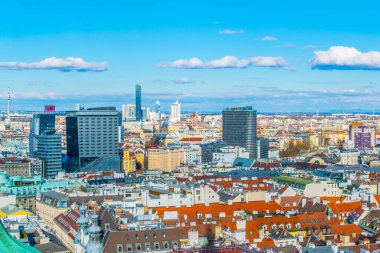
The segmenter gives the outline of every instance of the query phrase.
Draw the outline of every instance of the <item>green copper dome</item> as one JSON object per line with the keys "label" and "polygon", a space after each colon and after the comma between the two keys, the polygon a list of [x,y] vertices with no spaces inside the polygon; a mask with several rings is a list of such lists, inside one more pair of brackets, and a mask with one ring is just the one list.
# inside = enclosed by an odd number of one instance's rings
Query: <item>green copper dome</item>
{"label": "green copper dome", "polygon": [[19,241],[8,233],[3,226],[3,225],[0,221],[0,253],[13,253],[17,252],[28,253],[41,253],[35,248],[30,246]]}

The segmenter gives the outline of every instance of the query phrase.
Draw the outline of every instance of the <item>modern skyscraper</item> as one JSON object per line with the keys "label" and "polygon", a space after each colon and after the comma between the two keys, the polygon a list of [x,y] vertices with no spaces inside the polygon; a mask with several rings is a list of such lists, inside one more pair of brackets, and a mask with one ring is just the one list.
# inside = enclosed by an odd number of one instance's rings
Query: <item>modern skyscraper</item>
{"label": "modern skyscraper", "polygon": [[179,102],[177,97],[177,101],[171,105],[171,112],[170,121],[173,122],[179,122],[181,119],[181,104],[180,106]]}
{"label": "modern skyscraper", "polygon": [[136,119],[136,106],[133,104],[123,104],[122,107],[122,119],[124,122],[129,121],[135,121]]}
{"label": "modern skyscraper", "polygon": [[79,111],[80,109],[81,111],[82,107],[80,104],[76,104],[75,106],[75,110]]}
{"label": "modern skyscraper", "polygon": [[69,157],[70,171],[76,171],[81,169],[93,161],[99,158],[103,158],[118,157],[118,140],[120,137],[120,132],[121,118],[120,114],[115,107],[104,107],[102,108],[94,108],[78,111],[71,111],[67,112],[66,121],[67,149],[67,154]]}
{"label": "modern skyscraper", "polygon": [[33,158],[38,156],[37,155],[38,148],[37,143],[37,139],[36,137],[40,135],[51,135],[55,134],[55,114],[49,113],[36,113],[38,114],[33,114],[32,120],[31,121],[29,139],[29,157]]}
{"label": "modern skyscraper", "polygon": [[50,179],[54,179],[55,177],[62,168],[62,155],[61,148],[62,136],[55,134],[50,135],[45,133],[44,134],[36,136],[38,149],[37,150],[37,156],[42,162],[42,177]]}
{"label": "modern skyscraper", "polygon": [[162,119],[161,118],[161,109],[160,102],[158,101],[156,101],[155,106],[154,112],[156,113],[156,120]]}
{"label": "modern skyscraper", "polygon": [[148,107],[142,107],[142,121],[149,121],[150,119],[150,108]]}
{"label": "modern skyscraper", "polygon": [[269,139],[265,138],[257,138],[257,158],[262,159],[268,159],[269,157]]}
{"label": "modern skyscraper", "polygon": [[136,121],[138,121],[142,120],[142,116],[141,99],[141,85],[137,84],[136,85],[135,91],[136,101]]}
{"label": "modern skyscraper", "polygon": [[257,158],[257,146],[256,123],[256,111],[250,106],[246,107],[233,107],[224,109],[222,113],[223,131],[223,141],[228,145],[244,147],[246,148],[250,155],[250,158]]}
{"label": "modern skyscraper", "polygon": [[33,115],[31,123],[29,139],[29,157],[34,158],[39,158],[42,162],[42,176],[45,178],[54,178],[62,168],[62,152],[61,150],[62,136],[55,133],[55,113],[41,113]]}

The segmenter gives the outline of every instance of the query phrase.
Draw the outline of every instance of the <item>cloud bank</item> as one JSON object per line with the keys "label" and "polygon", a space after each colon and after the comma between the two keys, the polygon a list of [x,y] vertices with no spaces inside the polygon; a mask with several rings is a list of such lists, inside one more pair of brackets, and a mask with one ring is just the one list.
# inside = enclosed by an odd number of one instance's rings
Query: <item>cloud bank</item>
{"label": "cloud bank", "polygon": [[282,68],[286,67],[287,64],[285,59],[281,57],[270,57],[262,56],[252,57],[244,59],[240,59],[234,56],[225,56],[225,57],[218,59],[205,62],[200,59],[195,57],[190,59],[179,59],[174,61],[170,63],[161,63],[157,66],[162,67],[182,68],[189,69],[212,69],[235,68],[246,68],[251,66],[258,67],[263,67]]}
{"label": "cloud bank", "polygon": [[188,84],[193,83],[195,82],[191,79],[187,77],[184,77],[180,78],[173,80],[174,83],[179,84]]}
{"label": "cloud bank", "polygon": [[380,70],[380,51],[374,51],[362,52],[353,47],[338,46],[334,46],[325,51],[317,51],[314,53],[315,55],[311,62],[312,67],[313,69],[328,70]]}
{"label": "cloud bank", "polygon": [[223,29],[225,30],[220,30],[219,33],[222,34],[228,35],[237,34],[244,34],[245,32],[244,30],[240,29],[241,30],[237,30]]}
{"label": "cloud bank", "polygon": [[75,57],[59,58],[53,57],[49,57],[51,58],[46,58],[38,62],[0,62],[0,69],[19,70],[56,70],[66,72],[70,72],[74,71],[81,72],[97,72],[106,71],[108,64],[105,62],[86,62],[81,58]]}
{"label": "cloud bank", "polygon": [[278,38],[271,36],[265,36],[260,40],[265,41],[277,41],[278,39]]}

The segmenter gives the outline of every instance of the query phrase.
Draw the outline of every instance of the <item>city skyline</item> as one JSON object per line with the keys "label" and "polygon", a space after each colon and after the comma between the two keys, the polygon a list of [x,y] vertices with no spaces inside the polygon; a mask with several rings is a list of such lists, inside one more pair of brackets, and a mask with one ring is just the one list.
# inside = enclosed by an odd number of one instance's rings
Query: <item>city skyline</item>
{"label": "city skyline", "polygon": [[143,86],[142,105],[152,107],[157,99],[161,102],[163,111],[169,111],[171,103],[179,96],[184,111],[211,112],[221,112],[224,107],[251,105],[260,112],[334,111],[347,112],[361,109],[365,111],[380,111],[377,79],[380,67],[380,35],[378,31],[375,11],[380,3],[372,2],[373,8],[348,2],[344,5],[322,1],[310,7],[297,0],[290,3],[276,2],[271,4],[247,1],[211,1],[207,3],[200,1],[170,3],[147,1],[143,3],[130,3],[115,1],[106,5],[97,0],[91,4],[68,2],[57,4],[54,10],[45,0],[35,4],[23,1],[24,8],[19,9],[16,3],[5,3],[0,13],[4,20],[0,38],[0,98],[2,102],[0,110],[5,112],[7,87],[11,86],[12,98],[12,110],[30,109],[37,110],[46,104],[56,104],[58,110],[70,110],[78,103],[88,107],[108,105],[115,105],[120,109],[122,104],[134,103],[134,86],[138,83]]}

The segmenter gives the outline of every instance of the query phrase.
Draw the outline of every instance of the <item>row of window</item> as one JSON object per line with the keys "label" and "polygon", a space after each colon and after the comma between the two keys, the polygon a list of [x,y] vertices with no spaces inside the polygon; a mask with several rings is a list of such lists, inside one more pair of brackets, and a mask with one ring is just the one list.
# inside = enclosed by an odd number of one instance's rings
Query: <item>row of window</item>
{"label": "row of window", "polygon": [[[159,250],[163,249],[164,250],[168,250],[170,249],[170,245],[168,241],[164,241],[161,246],[159,242],[156,242],[152,243],[147,242],[143,244],[139,243],[134,244],[134,248],[132,244],[126,244],[125,246],[122,244],[118,244],[116,245],[117,249],[117,253],[132,252],[140,252],[144,251],[145,252],[155,250]],[[172,246],[173,248],[177,248],[178,244],[177,241],[172,241]]]}

